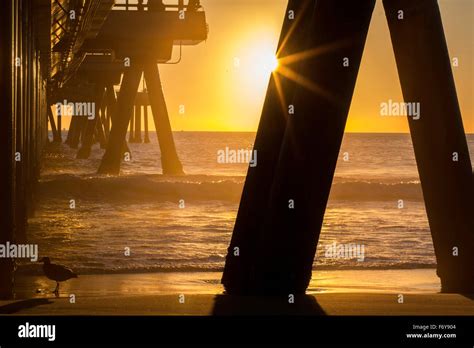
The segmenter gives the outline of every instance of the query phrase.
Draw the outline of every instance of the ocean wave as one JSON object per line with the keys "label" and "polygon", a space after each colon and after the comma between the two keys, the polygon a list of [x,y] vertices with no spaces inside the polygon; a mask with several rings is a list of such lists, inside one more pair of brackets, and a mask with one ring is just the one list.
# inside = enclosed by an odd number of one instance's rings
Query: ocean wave
{"label": "ocean wave", "polygon": [[[245,177],[241,176],[217,176],[195,175],[176,177],[157,175],[109,176],[90,176],[57,175],[44,178],[40,181],[39,190],[49,197],[69,197],[73,196],[77,198],[90,199],[145,202],[150,201],[170,201],[175,202],[181,199],[188,201],[218,201],[239,202]],[[334,200],[363,201],[376,201],[397,200],[401,198],[405,200],[423,201],[420,183],[415,181],[397,182],[357,181],[336,179],[332,186],[330,198]]]}
{"label": "ocean wave", "polygon": [[397,200],[401,198],[410,201],[422,201],[423,197],[420,182],[406,181],[408,182],[387,183],[360,181],[347,181],[343,182],[336,182],[332,185],[330,199],[356,201],[376,201]]}
{"label": "ocean wave", "polygon": [[232,201],[239,201],[241,193],[243,177],[211,177],[200,175],[173,177],[158,175],[103,176],[84,176],[62,175],[50,180],[48,178],[40,182],[39,191],[50,197],[56,196],[64,197],[72,195],[77,198],[92,199],[145,202],[150,201],[171,201],[175,202],[181,199],[188,201],[199,200],[211,201],[215,200]]}

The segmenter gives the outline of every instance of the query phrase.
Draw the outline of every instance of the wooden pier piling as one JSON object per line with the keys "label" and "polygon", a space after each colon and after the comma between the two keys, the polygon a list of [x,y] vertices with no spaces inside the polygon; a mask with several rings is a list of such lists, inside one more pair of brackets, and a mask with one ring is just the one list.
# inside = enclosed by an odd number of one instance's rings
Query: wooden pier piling
{"label": "wooden pier piling", "polygon": [[[107,88],[107,107],[96,108],[96,117],[89,123],[85,115],[73,115],[66,142],[72,149],[81,146],[77,157],[87,158],[92,144],[98,140],[103,147],[108,137],[109,143],[99,171],[105,173],[118,173],[124,152],[130,152],[125,139],[128,123],[132,116],[135,97],[144,68],[141,63],[135,64],[141,60],[155,64],[169,62],[174,42],[186,45],[195,45],[207,39],[207,29],[204,11],[189,13],[184,21],[176,17],[175,5],[161,5],[162,11],[136,11],[111,11],[115,5],[119,10],[121,5],[109,0],[99,0],[92,3],[78,1],[16,0],[6,0],[0,13],[0,90],[4,98],[0,104],[0,146],[4,165],[0,174],[0,243],[22,243],[27,241],[27,220],[34,212],[35,194],[41,166],[41,157],[48,139],[48,119],[51,125],[54,141],[61,142],[62,116],[58,113],[56,123],[51,108],[55,103],[91,102],[90,90],[96,84],[99,73]],[[182,172],[175,150],[168,118],[163,115],[158,117],[163,128],[160,132],[165,172],[176,173]],[[15,266],[15,259],[0,258],[0,298],[12,297]],[[130,30],[123,30],[124,21],[128,23],[147,22],[145,26],[138,26],[133,35],[141,40],[127,40]],[[120,84],[122,72],[124,76],[119,97],[115,102],[113,86]],[[137,116],[137,139],[141,138],[141,117],[138,109]],[[124,57],[133,56],[131,68],[124,66]],[[73,10],[81,15],[74,18],[65,14]],[[155,45],[151,48],[145,44],[152,41]]]}
{"label": "wooden pier piling", "polygon": [[57,138],[58,142],[62,143],[62,117],[61,115],[57,115]]}
{"label": "wooden pier piling", "polygon": [[[223,281],[226,289],[232,292],[258,294],[295,294],[304,293],[311,277],[311,270],[346,120],[375,0],[352,2],[348,1],[316,0],[308,31],[303,32],[303,38],[296,42],[295,52],[325,48],[324,54],[311,57],[301,63],[301,75],[310,81],[309,86],[288,85],[289,89],[294,88],[296,94],[287,103],[294,106],[294,115],[289,115],[283,137],[280,130],[265,140],[276,146],[280,143],[276,166],[272,168],[273,175],[260,177],[260,181],[253,184],[253,191],[247,193],[250,200],[258,200],[261,213],[246,209],[241,214],[242,202],[238,215],[250,228],[246,235],[241,231],[234,229],[242,235],[238,241],[233,237],[228,254]],[[253,245],[247,267],[241,270],[237,267],[231,268],[232,263],[241,263],[241,256],[247,252],[248,245]],[[246,247],[238,257],[232,257],[233,249],[238,245]],[[275,158],[259,154],[260,162],[274,162]],[[343,67],[342,57],[350,57],[350,67]],[[267,183],[269,177],[274,179],[270,188]],[[277,98],[272,99],[273,104],[280,105]],[[259,198],[262,194],[266,196],[264,201]],[[295,31],[304,29],[297,25]],[[298,39],[296,35],[289,40]]]}
{"label": "wooden pier piling", "polygon": [[[0,150],[2,154],[3,165],[0,174],[0,244],[9,243],[13,244],[26,242],[27,237],[26,232],[27,219],[33,210],[35,184],[38,178],[42,151],[48,140],[48,105],[46,101],[46,90],[43,78],[43,69],[40,62],[40,47],[45,43],[40,39],[33,39],[42,24],[40,16],[34,16],[36,3],[25,0],[6,0],[0,12],[0,90],[4,98],[0,105]],[[13,288],[16,260],[12,258],[0,258],[0,298],[13,298]]]}
{"label": "wooden pier piling", "polygon": [[140,143],[142,142],[141,129],[141,105],[135,105],[135,125],[134,140],[136,143]]}
{"label": "wooden pier piling", "polygon": [[[13,54],[12,50],[14,46],[13,38],[12,25],[13,19],[11,15],[13,8],[12,1],[6,1],[3,5],[2,11],[0,11],[0,89],[4,95],[4,101],[0,103],[0,114],[4,116],[0,118],[0,149],[4,163],[0,175],[0,215],[2,226],[0,230],[0,243],[13,242],[15,237],[15,213],[14,209],[15,195],[15,153],[14,98],[14,92],[13,88],[14,82],[12,78],[14,71],[12,63],[13,59]],[[0,299],[10,298],[13,294],[14,266],[14,261],[10,258],[0,258]]]}
{"label": "wooden pier piling", "polygon": [[[51,107],[48,107],[48,111],[47,109],[48,114],[48,118],[51,128],[53,135],[53,142],[61,142],[61,136],[56,125],[54,120],[54,116],[51,110]],[[58,116],[58,125],[60,128],[60,116]]]}
{"label": "wooden pier piling", "polygon": [[150,143],[149,134],[148,115],[148,105],[144,105],[143,109],[144,117],[144,130],[145,134],[144,135],[144,143]]}
{"label": "wooden pier piling", "polygon": [[[453,76],[451,64],[438,5],[436,0],[421,0],[416,2],[405,0],[384,0],[384,4],[403,94],[405,102],[420,102],[420,119],[408,118],[413,145],[437,261],[437,273],[440,278],[443,292],[455,292],[474,293],[474,186],[471,163]],[[400,10],[407,14],[403,20],[397,19]]]}
{"label": "wooden pier piling", "polygon": [[135,64],[125,70],[119,95],[117,100],[116,111],[116,115],[112,122],[112,127],[110,133],[110,137],[108,142],[106,151],[100,165],[98,172],[102,174],[118,174],[120,171],[120,166],[123,155],[124,143],[129,122],[132,118],[135,99],[143,70],[142,66],[138,64]]}
{"label": "wooden pier piling", "polygon": [[[258,247],[259,235],[266,210],[262,208],[268,205],[271,187],[288,118],[288,107],[294,95],[295,83],[277,72],[271,76],[253,149],[258,152],[258,158],[265,158],[254,167],[249,167],[231,240],[228,250],[222,281],[228,293],[255,293],[255,264],[260,252]],[[307,38],[309,34],[308,30],[314,6],[315,0],[300,1],[296,0],[289,0],[278,46],[277,55],[279,59],[296,53],[306,49]],[[299,73],[299,64],[295,64],[291,67]],[[295,18],[289,17],[290,11],[294,11]]]}
{"label": "wooden pier piling", "polygon": [[[295,114],[289,117],[274,177],[269,203],[262,230],[260,249],[261,254],[256,267],[257,290],[266,294],[301,294],[305,292],[311,278],[313,263],[343,135],[372,13],[376,0],[361,0],[356,2],[345,0],[322,0],[316,2],[307,49],[326,48],[324,54],[308,58],[302,64],[303,76],[311,82],[312,88],[298,85],[293,100]],[[343,57],[349,57],[350,66],[344,66]]]}
{"label": "wooden pier piling", "polygon": [[147,88],[150,98],[150,103],[154,120],[157,136],[161,151],[161,159],[163,171],[163,174],[178,175],[184,174],[181,162],[178,157],[172,133],[169,117],[163,92],[158,67],[156,63],[146,63],[144,69],[144,76],[147,84]]}
{"label": "wooden pier piling", "polygon": [[[106,95],[107,101],[107,111],[110,125],[110,129],[115,121],[117,114],[117,100],[115,91],[113,85],[109,84],[107,87]],[[125,153],[132,155],[127,142],[124,138],[122,149],[122,158]],[[109,133],[107,142],[109,141],[110,137],[110,131],[109,129]]]}
{"label": "wooden pier piling", "polygon": [[71,117],[70,125],[69,128],[66,139],[65,143],[71,147],[72,147],[73,140],[75,137],[75,135],[78,131],[78,119],[75,117]]}
{"label": "wooden pier piling", "polygon": [[[86,124],[83,138],[81,140],[81,147],[78,151],[77,156],[78,159],[84,159],[89,158],[91,151],[92,146],[94,142],[94,135],[97,131],[98,127],[101,127],[100,113],[102,100],[104,99],[105,88],[103,84],[98,84],[94,93],[95,97],[94,101],[96,113],[93,119],[89,119],[84,116],[80,116],[85,119]],[[103,134],[100,128],[99,140],[105,141]]]}
{"label": "wooden pier piling", "polygon": [[135,141],[135,137],[134,139],[135,133],[135,118],[133,112],[134,112],[134,108],[132,108],[132,114],[130,118],[129,125],[130,129],[129,130],[129,137],[128,142],[130,143],[134,143]]}
{"label": "wooden pier piling", "polygon": [[102,98],[100,102],[100,115],[99,120],[97,123],[97,134],[101,149],[105,149],[106,147],[107,140],[108,136],[107,121],[107,115],[106,111],[107,107],[106,89],[104,86]]}

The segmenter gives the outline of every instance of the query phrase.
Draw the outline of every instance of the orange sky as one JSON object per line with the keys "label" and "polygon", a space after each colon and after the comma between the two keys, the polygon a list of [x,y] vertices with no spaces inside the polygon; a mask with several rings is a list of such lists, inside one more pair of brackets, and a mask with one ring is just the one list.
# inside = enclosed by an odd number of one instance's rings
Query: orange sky
{"label": "orange sky", "polygon": [[[160,66],[173,129],[180,130],[256,131],[268,81],[269,71],[265,66],[265,58],[275,52],[287,1],[281,0],[202,0],[210,27],[209,40],[197,46],[185,47],[181,64]],[[403,101],[387,25],[381,1],[377,1],[369,33],[346,130],[352,132],[408,132],[407,122],[404,117],[380,117],[380,103],[388,100]],[[440,4],[451,56],[459,57],[460,66],[454,69],[458,93],[467,132],[474,132],[473,95],[473,2],[469,0],[441,0]],[[185,105],[185,114],[179,114],[179,105]],[[235,67],[235,58],[239,58],[240,66]]]}
{"label": "orange sky", "polygon": [[[276,50],[287,0],[200,0],[205,9],[210,30],[208,40],[196,46],[184,46],[181,63],[174,65],[160,65],[163,86],[173,131],[256,131],[270,74],[269,66]],[[381,1],[377,1],[370,28],[348,120],[346,131],[353,132],[408,132],[407,120],[403,117],[380,117],[380,103],[390,100],[403,101],[387,25]],[[439,0],[443,18],[450,54],[459,58],[459,67],[453,69],[466,132],[474,133],[473,94],[474,89],[473,72],[473,36],[474,2],[470,0]],[[174,57],[178,58],[178,48],[174,49]],[[180,105],[184,105],[184,114],[180,114]],[[67,127],[69,122],[66,118],[62,126]],[[150,130],[154,128],[150,121]]]}

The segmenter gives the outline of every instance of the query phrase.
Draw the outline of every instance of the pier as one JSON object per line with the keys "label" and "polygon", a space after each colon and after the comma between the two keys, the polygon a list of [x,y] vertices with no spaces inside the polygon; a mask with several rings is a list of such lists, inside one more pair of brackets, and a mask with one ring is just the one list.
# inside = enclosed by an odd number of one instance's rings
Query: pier
{"label": "pier", "polygon": [[[184,175],[185,171],[176,150],[160,73],[160,65],[180,62],[183,46],[195,46],[206,40],[209,31],[204,10],[199,1],[176,0],[172,5],[159,0],[5,0],[0,15],[0,88],[5,99],[0,105],[0,149],[4,161],[0,181],[0,244],[27,243],[27,223],[35,208],[35,187],[38,181],[45,148],[49,143],[65,143],[75,151],[78,160],[88,160],[93,146],[98,143],[105,150],[97,174],[118,175],[125,156],[132,156],[129,143],[150,143],[149,124],[153,121],[161,153],[163,175]],[[271,74],[253,150],[255,160],[249,167],[221,281],[229,295],[303,295],[307,290],[338,157],[374,7],[376,0],[288,0],[276,56],[283,62],[300,53],[323,51],[291,66],[297,74],[306,78],[303,86],[282,74]],[[471,163],[439,7],[436,0],[383,0],[384,6],[405,103],[420,103],[417,117],[407,116],[433,242],[442,292],[474,293],[474,183]],[[14,293],[16,263],[13,258],[0,258],[0,298],[11,298]],[[62,134],[64,115],[73,116],[66,136]],[[177,61],[172,48],[181,55]],[[50,128],[53,134],[52,140],[47,136]]]}
{"label": "pier", "polygon": [[[62,118],[66,115],[73,117],[64,143],[77,150],[77,159],[88,159],[92,145],[98,142],[106,150],[98,173],[118,174],[124,152],[129,152],[126,136],[127,128],[130,123],[130,142],[141,142],[141,132],[144,125],[146,143],[150,142],[148,131],[149,115],[153,118],[162,156],[163,173],[177,175],[184,174],[175,146],[159,72],[158,64],[165,64],[172,61],[173,47],[177,47],[181,55],[183,46],[197,45],[207,39],[208,29],[205,13],[199,2],[178,0],[166,5],[160,0],[84,0],[7,0],[0,14],[0,79],[0,87],[5,99],[1,104],[2,117],[0,123],[2,157],[5,162],[1,175],[1,219],[0,244],[26,242],[26,224],[34,209],[35,184],[39,177],[43,151],[48,142],[48,127],[53,131],[53,142],[62,143]],[[0,297],[9,297],[13,293],[15,262],[12,258],[1,258],[0,263]],[[146,84],[146,89],[138,90],[142,79]]]}
{"label": "pier", "polygon": [[[259,155],[259,166],[249,168],[235,225],[227,256],[222,282],[228,294],[275,295],[303,294],[308,286],[320,233],[349,109],[375,0],[351,1],[347,0],[297,1],[289,0],[287,13],[294,10],[296,21],[286,16],[277,53],[282,61],[296,52],[325,50],[324,54],[306,59],[294,68],[297,74],[306,78],[305,86],[297,85],[279,75],[279,82],[273,76],[270,81],[254,147]],[[474,186],[472,169],[438,4],[436,0],[383,0],[404,98],[406,102],[419,102],[421,106],[421,118],[408,117],[409,125],[437,261],[437,271],[443,292],[473,293],[474,286]],[[281,93],[277,94],[277,81],[281,86]],[[344,66],[344,56],[351,63]],[[291,104],[294,114],[287,112]]]}

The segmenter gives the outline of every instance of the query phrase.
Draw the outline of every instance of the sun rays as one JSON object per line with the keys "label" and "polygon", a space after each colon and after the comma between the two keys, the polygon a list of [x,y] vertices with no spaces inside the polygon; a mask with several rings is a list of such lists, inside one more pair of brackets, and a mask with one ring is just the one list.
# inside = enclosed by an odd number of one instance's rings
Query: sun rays
{"label": "sun rays", "polygon": [[291,52],[290,42],[296,35],[295,30],[302,30],[299,26],[304,26],[301,22],[304,11],[311,10],[307,8],[309,2],[305,2],[307,3],[300,9],[299,14],[294,20],[280,44],[276,54],[277,63],[272,73],[277,93],[283,109],[287,109],[282,78],[287,79],[308,90],[315,94],[337,104],[338,98],[314,80],[301,74],[304,68],[310,68],[311,61],[321,56],[350,45],[352,40],[339,41],[321,45],[299,52]]}

